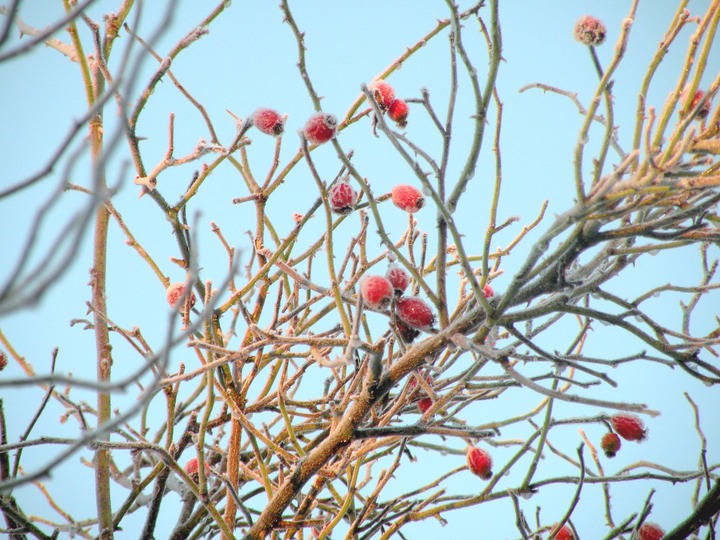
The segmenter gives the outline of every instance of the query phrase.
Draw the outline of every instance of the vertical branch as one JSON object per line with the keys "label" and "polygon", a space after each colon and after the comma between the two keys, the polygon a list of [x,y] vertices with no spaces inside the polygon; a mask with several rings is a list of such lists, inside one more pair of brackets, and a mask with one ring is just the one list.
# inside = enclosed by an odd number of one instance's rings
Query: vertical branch
{"label": "vertical branch", "polygon": [[[93,263],[91,271],[91,288],[97,360],[97,379],[100,384],[110,383],[112,359],[108,325],[106,315],[107,241],[110,213],[104,202],[107,197],[107,186],[105,172],[105,159],[103,155],[103,112],[100,108],[89,122],[89,140],[93,171],[95,200],[96,204],[93,246]],[[100,540],[113,539],[113,527],[110,491],[110,452],[108,448],[100,446],[95,453],[95,481],[99,536]],[[97,61],[91,71],[83,50],[74,20],[68,28],[82,72],[88,107],[92,107],[98,97],[102,95],[105,89],[105,79],[100,67],[101,62]],[[103,429],[103,425],[111,420],[111,401],[109,392],[99,390],[97,397],[98,440],[110,440],[109,432]],[[64,0],[65,11],[70,11],[69,0]]]}

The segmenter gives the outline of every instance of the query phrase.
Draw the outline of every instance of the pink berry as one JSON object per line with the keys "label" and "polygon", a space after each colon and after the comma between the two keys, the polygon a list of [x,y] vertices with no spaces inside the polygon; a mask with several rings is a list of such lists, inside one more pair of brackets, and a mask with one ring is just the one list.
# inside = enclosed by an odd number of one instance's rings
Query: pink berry
{"label": "pink berry", "polygon": [[376,101],[379,105],[380,109],[384,111],[390,107],[395,100],[395,92],[393,87],[388,83],[386,81],[377,79],[377,80],[372,81],[368,87],[373,94]]}
{"label": "pink berry", "polygon": [[431,309],[425,301],[417,297],[402,297],[396,301],[396,312],[397,316],[402,322],[411,327],[423,330],[431,328],[435,320],[435,317]]}
{"label": "pink berry", "polygon": [[[417,373],[415,373],[412,378],[409,382],[408,387],[410,395],[411,396],[420,391],[424,392],[417,379],[421,376]],[[434,384],[434,379],[428,372],[422,377],[428,385],[431,386]]]}
{"label": "pink berry", "polygon": [[413,342],[418,336],[420,332],[417,330],[407,325],[399,320],[395,321],[396,328],[398,332],[404,343],[409,344]]}
{"label": "pink berry", "polygon": [[637,531],[633,538],[639,540],[659,540],[665,535],[665,531],[656,524],[651,522],[645,522]]}
{"label": "pink berry", "polygon": [[420,210],[425,205],[425,198],[419,190],[412,186],[404,184],[399,184],[392,188],[391,194],[392,202],[399,208],[409,213],[414,213]]}
{"label": "pink berry", "polygon": [[[690,106],[690,110],[694,110],[700,102],[704,97],[705,93],[701,90],[697,90],[693,98],[692,102]],[[711,107],[710,101],[706,101],[701,109],[697,112],[697,117],[701,118],[705,118],[709,114]]]}
{"label": "pink berry", "polygon": [[[553,539],[556,540],[574,540],[575,538],[571,528],[567,525],[563,525],[557,533],[553,536],[548,539],[549,540]],[[557,524],[553,526],[553,530],[554,529]]]}
{"label": "pink berry", "polygon": [[332,114],[320,112],[311,116],[307,121],[304,127],[303,132],[306,139],[312,144],[322,144],[333,138],[336,134],[338,123],[337,118]]}
{"label": "pink berry", "polygon": [[403,99],[397,99],[393,101],[388,110],[388,115],[391,119],[397,123],[400,128],[404,128],[407,124],[407,119],[409,112],[409,108],[407,104]]}
{"label": "pink berry", "polygon": [[384,309],[389,305],[394,293],[393,285],[384,277],[376,275],[368,275],[361,281],[360,288],[362,297],[365,304],[372,309]]}
{"label": "pink berry", "polygon": [[428,410],[429,410],[433,404],[434,403],[431,397],[426,397],[418,401],[418,408],[423,415]]}
{"label": "pink berry", "polygon": [[[170,306],[173,308],[177,307],[178,302],[185,294],[185,284],[181,282],[177,282],[170,285],[166,290],[166,298]],[[196,300],[194,293],[190,293],[190,307],[194,307]]]}
{"label": "pink berry", "polygon": [[284,123],[282,118],[278,112],[272,109],[266,108],[257,108],[252,116],[253,125],[260,131],[265,134],[273,136],[278,136],[283,133],[284,127]]}
{"label": "pink berry", "polygon": [[473,474],[485,480],[491,479],[492,473],[492,459],[489,453],[483,449],[473,446],[469,446],[466,455],[468,468],[470,469]]}
{"label": "pink berry", "polygon": [[[199,464],[197,458],[191,458],[186,464],[184,468],[185,472],[193,479],[197,480],[199,469]],[[209,466],[207,462],[204,462],[204,466],[205,472],[206,477],[210,475],[211,471]]]}
{"label": "pink berry", "polygon": [[[425,391],[420,385],[418,381],[419,374],[415,373],[409,383],[408,387],[410,398],[421,392],[424,397],[418,401],[418,407],[421,413],[425,413],[432,405],[433,401],[431,397],[426,395]],[[424,376],[425,381],[429,386],[433,386],[434,381],[433,377],[428,372]]]}
{"label": "pink berry", "polygon": [[352,212],[357,198],[357,194],[348,181],[340,181],[333,185],[328,194],[328,198],[331,210],[336,213],[342,215],[346,215]]}
{"label": "pink berry", "polygon": [[574,31],[575,39],[588,46],[596,46],[601,44],[604,42],[606,34],[606,26],[598,19],[589,15],[585,15],[578,20],[575,26]]}
{"label": "pink berry", "polygon": [[390,281],[394,288],[396,295],[401,295],[407,288],[409,284],[409,276],[406,271],[396,264],[392,263],[388,267],[385,277]]}
{"label": "pink berry", "polygon": [[617,434],[612,432],[608,432],[602,437],[601,442],[601,446],[606,456],[613,459],[621,447],[621,441]]}
{"label": "pink berry", "polygon": [[611,423],[616,433],[625,440],[632,441],[642,441],[646,438],[647,430],[645,429],[643,421],[637,416],[629,414],[616,414],[611,419]]}
{"label": "pink berry", "polygon": [[489,284],[486,284],[483,289],[484,296],[486,299],[489,298],[494,297],[495,294],[493,289],[492,288]]}

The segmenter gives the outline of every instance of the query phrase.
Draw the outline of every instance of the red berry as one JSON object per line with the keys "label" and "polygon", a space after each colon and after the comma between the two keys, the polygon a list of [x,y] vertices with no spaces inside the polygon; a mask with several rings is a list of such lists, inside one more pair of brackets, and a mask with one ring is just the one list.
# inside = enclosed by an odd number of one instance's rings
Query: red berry
{"label": "red berry", "polygon": [[[199,470],[199,466],[197,458],[191,458],[186,464],[184,468],[185,472],[193,479],[197,479]],[[210,475],[210,468],[207,462],[204,462],[204,466],[205,472],[206,477]]]}
{"label": "red berry", "polygon": [[494,291],[490,285],[486,284],[483,289],[484,296],[486,299],[489,298],[493,297],[495,295]]}
{"label": "red berry", "polygon": [[332,211],[338,214],[347,215],[353,211],[355,202],[357,198],[357,194],[348,181],[341,181],[334,184],[328,193],[328,198],[330,205]]}
{"label": "red berry", "polygon": [[[547,540],[574,540],[575,538],[571,528],[567,525],[564,525],[556,534]],[[553,530],[557,524],[552,526]]]}
{"label": "red berry", "polygon": [[621,448],[621,441],[617,434],[612,432],[608,432],[602,437],[601,442],[601,446],[605,454],[609,458],[613,458]]}
{"label": "red berry", "polygon": [[412,186],[404,184],[394,186],[391,192],[392,202],[399,208],[409,213],[414,213],[420,210],[425,205],[425,198],[419,190]]}
{"label": "red berry", "polygon": [[390,107],[395,100],[395,90],[390,84],[383,80],[378,79],[371,82],[368,88],[373,93],[374,97],[380,108],[380,109],[384,111]]}
{"label": "red berry", "polygon": [[365,304],[372,309],[383,309],[388,306],[393,296],[394,292],[392,284],[384,277],[376,275],[365,276],[360,285],[361,294]]}
{"label": "red berry", "polygon": [[268,135],[275,136],[282,134],[284,127],[284,123],[282,118],[278,112],[272,109],[266,108],[257,108],[252,116],[253,125],[261,132]]}
{"label": "red berry", "polygon": [[422,330],[431,328],[435,320],[435,317],[431,309],[425,301],[417,297],[402,297],[396,301],[396,313],[398,318],[407,325]]}
{"label": "red berry", "polygon": [[433,401],[431,397],[426,397],[417,402],[418,408],[423,415],[433,404]]}
{"label": "red berry", "polygon": [[408,344],[413,342],[418,336],[420,332],[417,330],[407,325],[399,320],[395,321],[396,328],[398,332],[404,343]]}
{"label": "red berry", "polygon": [[397,123],[400,128],[404,128],[407,124],[407,119],[409,112],[409,108],[407,104],[404,100],[400,99],[395,99],[391,104],[388,110],[388,115],[391,119]]}
{"label": "red berry", "polygon": [[616,433],[625,440],[642,442],[646,437],[647,432],[641,419],[635,415],[625,414],[617,414],[611,418],[611,423]]}
{"label": "red berry", "polygon": [[[690,106],[690,110],[694,110],[700,102],[704,97],[705,93],[701,90],[697,90],[693,98],[692,102]],[[705,118],[709,114],[711,107],[710,101],[706,101],[701,109],[697,112],[697,117],[701,118]]]}
{"label": "red berry", "polygon": [[474,474],[485,480],[491,479],[492,473],[492,459],[489,453],[483,449],[473,446],[469,446],[466,455],[468,467],[471,471]]}
{"label": "red berry", "polygon": [[574,34],[576,39],[585,45],[590,46],[596,46],[601,44],[604,42],[606,34],[606,26],[598,19],[589,15],[585,15],[578,20],[574,29]]}
{"label": "red berry", "polygon": [[401,295],[407,288],[409,284],[409,276],[406,271],[396,264],[392,263],[388,267],[385,277],[390,281],[394,288],[396,295]]}
{"label": "red berry", "polygon": [[[411,396],[417,392],[423,390],[419,383],[417,379],[421,376],[417,373],[415,373],[409,383],[408,388]],[[434,381],[433,377],[427,372],[423,377],[425,381],[429,386],[433,385]]]}
{"label": "red berry", "polygon": [[338,124],[337,118],[332,114],[320,112],[311,116],[307,121],[304,127],[303,132],[306,139],[312,144],[321,144],[327,142],[335,136]]}
{"label": "red berry", "polygon": [[659,540],[665,535],[665,531],[656,524],[651,522],[645,522],[637,531],[633,536],[634,539],[641,540]]}
{"label": "red berry", "polygon": [[[421,393],[425,396],[418,401],[418,408],[423,414],[432,406],[433,402],[432,398],[426,395],[426,393],[420,385],[418,381],[419,374],[415,373],[408,384],[409,394],[412,398],[416,394]],[[429,386],[433,386],[434,381],[433,377],[428,372],[424,376],[425,381]]]}
{"label": "red berry", "polygon": [[[173,308],[177,307],[178,302],[185,294],[185,284],[181,282],[177,282],[170,285],[166,290],[166,298],[170,306]],[[194,307],[196,300],[194,293],[190,293],[190,307]]]}

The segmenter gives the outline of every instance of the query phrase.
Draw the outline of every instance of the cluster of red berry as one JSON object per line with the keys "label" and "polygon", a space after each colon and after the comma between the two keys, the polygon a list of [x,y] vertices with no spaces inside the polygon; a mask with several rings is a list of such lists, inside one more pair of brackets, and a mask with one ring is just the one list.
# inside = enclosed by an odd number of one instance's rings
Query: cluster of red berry
{"label": "cluster of red berry", "polygon": [[635,415],[619,413],[610,418],[610,422],[614,431],[610,431],[603,436],[601,440],[601,446],[606,456],[610,458],[614,457],[621,448],[621,442],[620,437],[628,441],[642,442],[647,436],[647,431],[642,420]]}
{"label": "cluster of red berry", "polygon": [[372,93],[379,107],[382,112],[387,112],[388,115],[399,127],[404,128],[407,124],[407,119],[409,112],[409,108],[407,104],[404,100],[395,97],[395,90],[389,83],[381,79],[376,79],[368,87]]}
{"label": "cluster of red berry", "polygon": [[[322,144],[327,142],[333,138],[337,133],[338,123],[337,117],[331,113],[319,112],[312,115],[306,122],[302,131],[305,138],[312,144]],[[258,108],[252,115],[250,119],[253,126],[257,128],[262,133],[273,136],[280,136],[284,131],[284,119],[279,112],[273,109],[265,108]]]}

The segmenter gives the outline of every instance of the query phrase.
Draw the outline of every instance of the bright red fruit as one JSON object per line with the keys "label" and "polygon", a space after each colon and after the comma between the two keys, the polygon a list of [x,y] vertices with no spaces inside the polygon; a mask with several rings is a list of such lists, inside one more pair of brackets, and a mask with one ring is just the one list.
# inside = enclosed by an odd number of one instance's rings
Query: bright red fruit
{"label": "bright red fruit", "polygon": [[[176,307],[179,301],[185,294],[185,284],[181,282],[177,282],[170,285],[166,290],[166,298],[169,304],[172,308]],[[196,300],[194,293],[191,293],[190,298],[190,307],[194,307]]]}
{"label": "bright red fruit", "polygon": [[346,215],[352,212],[357,198],[357,194],[348,181],[340,181],[333,185],[328,194],[328,198],[330,205],[332,211],[338,214]]}
{"label": "bright red fruit", "polygon": [[433,401],[431,397],[426,397],[418,401],[418,408],[423,415],[433,404]]}
{"label": "bright red fruit", "polygon": [[486,299],[489,298],[493,297],[495,295],[494,291],[490,285],[486,284],[483,289],[484,296]]}
{"label": "bright red fruit", "polygon": [[610,458],[614,457],[621,448],[621,441],[617,434],[612,432],[608,432],[602,437],[601,442],[601,446],[606,456]]}
{"label": "bright red fruit", "polygon": [[363,278],[360,285],[360,289],[363,300],[365,304],[372,309],[383,309],[388,306],[394,293],[394,289],[390,281],[384,277],[376,275],[370,275]]}
{"label": "bright red fruit", "polygon": [[369,90],[373,93],[374,97],[382,111],[387,110],[395,100],[395,90],[390,84],[385,81],[377,78],[368,85]]}
{"label": "bright red fruit", "polygon": [[418,329],[423,330],[431,328],[435,320],[434,314],[428,304],[420,298],[416,297],[402,297],[396,301],[396,313],[398,318],[407,325]]}
{"label": "bright red fruit", "polygon": [[407,104],[404,100],[400,99],[395,99],[391,104],[388,110],[388,115],[391,119],[397,123],[400,128],[404,128],[407,124],[407,119],[409,112],[409,108]]}
{"label": "bright red fruit", "polygon": [[[185,472],[193,479],[197,479],[198,474],[199,470],[199,464],[197,458],[191,458],[186,464],[184,468]],[[209,466],[206,461],[204,464],[205,474],[207,478],[211,471]]]}
{"label": "bright red fruit", "polygon": [[492,473],[492,459],[489,453],[483,449],[473,446],[469,446],[466,455],[468,467],[471,471],[474,474],[485,480],[491,479]]}
{"label": "bright red fruit", "polygon": [[616,433],[625,440],[642,442],[646,437],[648,431],[645,429],[643,421],[637,416],[629,414],[616,414],[611,419],[611,423]]}
{"label": "bright red fruit", "polygon": [[[417,392],[423,391],[418,381],[419,374],[415,373],[409,383],[408,388],[411,396]],[[434,381],[433,377],[427,372],[423,377],[426,382],[429,386],[433,385]]]}
{"label": "bright red fruit", "polygon": [[406,271],[395,263],[391,263],[388,267],[385,277],[391,282],[397,295],[401,295],[407,288],[409,284],[409,276]]}
{"label": "bright red fruit", "polygon": [[[575,538],[571,528],[567,525],[564,525],[556,534],[547,540],[574,540]],[[554,530],[555,525],[553,525]]]}
{"label": "bright red fruit", "polygon": [[[411,397],[419,393],[423,393],[424,397],[418,401],[418,408],[423,414],[432,406],[433,402],[432,398],[426,395],[426,393],[418,381],[419,374],[415,373],[409,383],[408,390]],[[434,381],[433,377],[429,373],[425,373],[424,379],[429,386],[433,385]]]}
{"label": "bright red fruit", "polygon": [[409,213],[414,213],[420,210],[425,205],[425,198],[419,190],[412,186],[404,184],[399,184],[392,188],[391,194],[392,202],[399,208]]}
{"label": "bright red fruit", "polygon": [[[690,106],[690,110],[694,110],[703,98],[705,94],[702,90],[697,90],[693,98],[692,102]],[[705,118],[709,114],[711,107],[710,101],[706,101],[701,109],[698,111],[697,116],[700,118]]]}
{"label": "bright red fruit", "polygon": [[252,116],[253,125],[260,131],[265,134],[273,136],[277,136],[283,133],[284,125],[281,115],[275,110],[267,108],[257,108]]}
{"label": "bright red fruit", "polygon": [[665,535],[665,531],[656,524],[651,522],[645,522],[637,531],[633,536],[634,539],[641,540],[659,540]]}
{"label": "bright red fruit", "polygon": [[312,144],[321,144],[326,142],[333,138],[336,134],[338,123],[337,118],[332,114],[320,112],[311,116],[307,121],[304,127],[303,133],[306,139]]}

